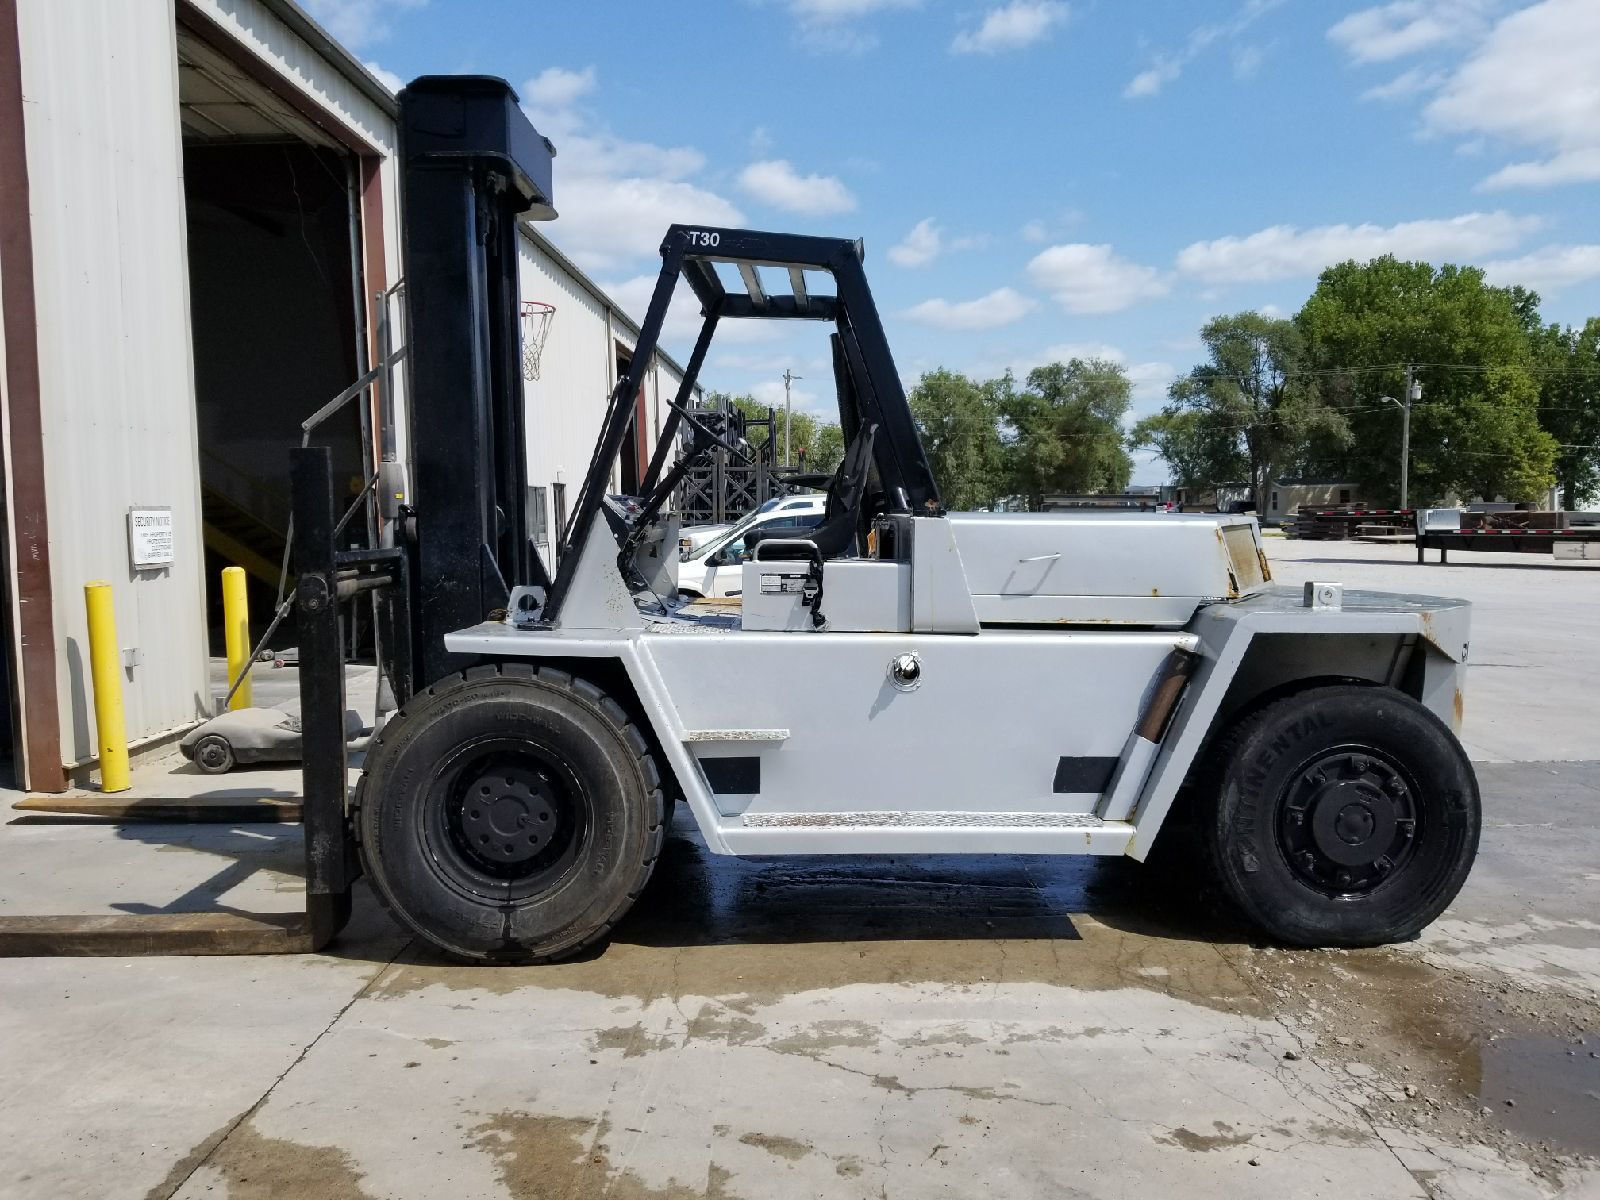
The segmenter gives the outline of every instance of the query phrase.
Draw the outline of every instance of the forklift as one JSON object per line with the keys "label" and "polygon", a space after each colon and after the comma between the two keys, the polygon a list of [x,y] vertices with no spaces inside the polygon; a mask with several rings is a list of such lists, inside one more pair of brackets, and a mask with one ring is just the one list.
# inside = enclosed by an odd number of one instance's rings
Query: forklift
{"label": "forklift", "polygon": [[[713,853],[734,855],[1087,854],[1202,863],[1226,896],[1271,939],[1295,946],[1366,946],[1409,938],[1441,914],[1475,859],[1481,821],[1478,783],[1458,740],[1470,613],[1465,601],[1275,585],[1253,516],[950,512],[944,508],[865,276],[860,240],[673,224],[628,372],[618,381],[550,577],[532,543],[518,339],[517,220],[554,217],[549,148],[499,79],[424,77],[400,92],[410,464],[390,464],[384,544],[342,549],[326,450],[298,450],[293,465],[309,897],[320,942],[342,925],[358,873],[399,923],[444,955],[483,964],[564,959],[602,940],[644,892],[680,803]],[[827,334],[846,454],[826,485],[826,516],[806,537],[765,539],[744,564],[738,605],[680,599],[674,488],[708,454],[733,448],[726,428],[690,400],[718,326],[747,319],[819,323]],[[703,323],[637,497],[610,495],[633,407],[681,279],[697,299]],[[377,601],[381,672],[399,707],[371,740],[355,795],[347,797],[340,603],[370,593]]]}

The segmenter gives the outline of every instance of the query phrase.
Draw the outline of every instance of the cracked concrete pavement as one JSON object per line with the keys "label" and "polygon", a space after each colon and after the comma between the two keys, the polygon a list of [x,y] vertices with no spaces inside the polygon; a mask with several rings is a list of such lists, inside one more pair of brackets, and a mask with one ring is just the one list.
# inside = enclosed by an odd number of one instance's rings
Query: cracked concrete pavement
{"label": "cracked concrete pavement", "polygon": [[[0,1162],[0,1197],[121,1196],[616,1197],[1229,1196],[1600,1197],[1600,727],[1583,667],[1600,647],[1600,568],[1545,568],[1505,555],[1417,569],[1405,548],[1273,542],[1279,577],[1466,595],[1478,602],[1466,733],[1486,796],[1480,864],[1456,905],[1415,943],[1367,952],[1293,952],[1264,946],[1181,880],[1163,880],[1131,863],[1048,858],[731,860],[710,855],[681,813],[649,891],[609,944],[578,961],[542,968],[467,968],[439,962],[405,939],[362,893],[353,924],[327,955],[250,959],[37,959],[0,962],[0,1118],[12,1133]],[[154,903],[290,909],[296,901],[299,831],[292,827],[117,829],[25,823],[0,826],[0,912],[42,911],[65,897],[82,912],[130,905],[129,875],[167,888]]]}

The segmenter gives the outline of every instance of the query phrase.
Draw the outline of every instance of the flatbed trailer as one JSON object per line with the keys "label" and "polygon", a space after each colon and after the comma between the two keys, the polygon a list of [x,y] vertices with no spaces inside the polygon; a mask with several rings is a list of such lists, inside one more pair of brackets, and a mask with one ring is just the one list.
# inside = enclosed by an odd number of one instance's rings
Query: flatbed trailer
{"label": "flatbed trailer", "polygon": [[1600,561],[1600,527],[1581,527],[1568,529],[1498,529],[1419,532],[1416,537],[1417,561],[1423,564],[1425,549],[1439,550],[1441,563],[1448,563],[1448,551],[1549,554],[1558,559],[1589,560]]}
{"label": "flatbed trailer", "polygon": [[1441,564],[1448,562],[1448,551],[1547,554],[1562,560],[1600,560],[1600,520],[1592,513],[1564,512],[1482,512],[1454,509],[1431,509],[1417,512],[1415,540],[1418,564],[1425,562],[1425,550],[1439,550]]}

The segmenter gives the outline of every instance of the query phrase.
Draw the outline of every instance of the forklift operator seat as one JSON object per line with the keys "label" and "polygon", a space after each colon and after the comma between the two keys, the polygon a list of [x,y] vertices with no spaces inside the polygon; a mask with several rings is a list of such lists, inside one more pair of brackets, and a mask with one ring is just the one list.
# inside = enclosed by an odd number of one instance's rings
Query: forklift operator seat
{"label": "forklift operator seat", "polygon": [[759,557],[767,560],[817,557],[824,561],[839,557],[852,546],[858,529],[868,476],[873,461],[872,452],[878,424],[868,424],[862,426],[846,452],[827,490],[823,520],[807,537],[760,543]]}

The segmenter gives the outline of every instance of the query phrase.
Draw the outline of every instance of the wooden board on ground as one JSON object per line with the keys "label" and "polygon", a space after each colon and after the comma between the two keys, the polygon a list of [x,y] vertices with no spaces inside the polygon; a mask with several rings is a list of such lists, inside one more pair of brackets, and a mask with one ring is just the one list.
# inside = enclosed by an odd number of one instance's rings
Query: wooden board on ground
{"label": "wooden board on ground", "polygon": [[305,913],[178,913],[170,914],[45,916],[0,916],[0,957],[219,955],[244,955],[309,952],[314,949],[310,921]]}
{"label": "wooden board on ground", "polygon": [[131,797],[91,793],[87,794],[30,795],[14,803],[12,809],[30,814],[50,814],[100,818],[118,821],[243,824],[248,823],[298,823],[301,819],[301,803],[298,797],[251,796],[197,797]]}

